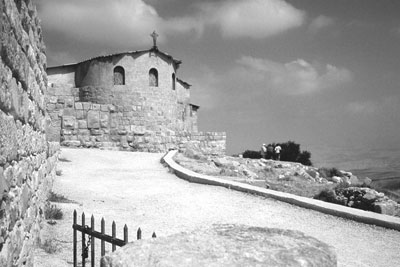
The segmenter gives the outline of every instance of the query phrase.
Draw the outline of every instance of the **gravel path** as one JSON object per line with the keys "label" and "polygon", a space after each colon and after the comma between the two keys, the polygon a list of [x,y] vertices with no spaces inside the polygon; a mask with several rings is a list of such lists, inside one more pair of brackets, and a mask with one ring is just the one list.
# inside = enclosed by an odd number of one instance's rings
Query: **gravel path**
{"label": "gravel path", "polygon": [[135,230],[140,226],[143,231],[143,238],[149,238],[154,230],[160,237],[183,231],[190,231],[197,228],[215,223],[232,223],[266,227],[275,227],[301,231],[333,246],[338,256],[338,266],[400,266],[400,232],[363,224],[309,210],[277,201],[217,187],[190,183],[176,177],[159,163],[162,154],[140,153],[63,148],[60,158],[68,159],[72,162],[60,162],[59,167],[62,171],[62,175],[57,177],[54,186],[54,191],[80,204],[56,204],[64,210],[65,218],[53,226],[47,225],[42,239],[51,238],[56,240],[54,245],[57,249],[57,253],[49,255],[38,249],[35,266],[70,266],[72,257],[72,211],[77,208],[78,214],[85,211],[87,219],[92,213],[98,221],[103,216],[107,222],[106,231],[110,231],[112,219],[117,223],[117,236],[122,238],[122,227],[126,223],[130,230],[129,240],[134,240]]}

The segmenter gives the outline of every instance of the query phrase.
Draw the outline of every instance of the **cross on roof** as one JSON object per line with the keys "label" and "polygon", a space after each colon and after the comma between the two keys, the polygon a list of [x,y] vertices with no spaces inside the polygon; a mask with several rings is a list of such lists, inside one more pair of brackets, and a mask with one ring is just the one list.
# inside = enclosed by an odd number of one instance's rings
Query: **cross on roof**
{"label": "cross on roof", "polygon": [[157,43],[157,38],[159,35],[155,32],[157,31],[152,31],[154,32],[150,35],[153,39],[153,47],[157,47],[156,41]]}

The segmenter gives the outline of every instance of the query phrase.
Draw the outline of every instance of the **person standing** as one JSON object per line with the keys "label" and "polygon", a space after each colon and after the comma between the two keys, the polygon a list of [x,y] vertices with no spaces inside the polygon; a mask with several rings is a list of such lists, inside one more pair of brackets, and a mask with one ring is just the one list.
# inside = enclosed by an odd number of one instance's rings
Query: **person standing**
{"label": "person standing", "polygon": [[275,160],[278,160],[279,162],[280,158],[280,153],[282,149],[280,145],[278,143],[277,147],[276,145],[274,149],[275,153]]}
{"label": "person standing", "polygon": [[260,155],[261,153],[261,158],[262,158],[266,159],[267,153],[267,149],[266,144],[263,144],[261,148]]}
{"label": "person standing", "polygon": [[267,159],[273,159],[274,157],[274,148],[270,143],[267,147]]}

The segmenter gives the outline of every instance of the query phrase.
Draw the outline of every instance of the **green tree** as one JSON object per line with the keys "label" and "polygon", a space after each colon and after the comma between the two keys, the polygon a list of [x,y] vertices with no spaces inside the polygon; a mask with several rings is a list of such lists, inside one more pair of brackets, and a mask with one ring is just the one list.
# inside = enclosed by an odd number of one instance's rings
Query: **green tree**
{"label": "green tree", "polygon": [[[278,145],[282,148],[280,155],[280,160],[283,161],[298,162],[304,165],[308,166],[312,166],[312,163],[310,159],[312,154],[308,151],[301,151],[300,148],[300,144],[298,144],[292,141],[287,141],[289,142],[281,143],[272,143],[268,145],[274,147]],[[243,158],[248,158],[257,159],[261,158],[261,156],[260,151],[258,151],[246,150],[243,154]]]}
{"label": "green tree", "polygon": [[261,157],[260,151],[258,151],[246,150],[243,154],[243,158],[258,159],[262,158]]}
{"label": "green tree", "polygon": [[302,163],[304,165],[311,166],[312,164],[311,159],[310,161],[311,155],[311,153],[307,151],[301,151],[300,148],[300,144],[298,144],[293,141],[288,141],[288,142],[277,144],[275,145],[280,145],[282,149],[281,151],[281,155],[280,157],[281,161],[285,161],[296,162]]}

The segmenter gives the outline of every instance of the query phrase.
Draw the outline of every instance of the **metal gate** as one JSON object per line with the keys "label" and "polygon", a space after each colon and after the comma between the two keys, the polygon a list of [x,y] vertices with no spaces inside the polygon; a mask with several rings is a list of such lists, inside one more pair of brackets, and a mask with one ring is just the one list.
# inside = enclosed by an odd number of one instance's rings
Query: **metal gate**
{"label": "metal gate", "polygon": [[[73,216],[73,266],[77,267],[78,261],[77,249],[78,251],[77,231],[81,232],[81,257],[82,267],[85,267],[86,261],[89,257],[89,251],[90,253],[90,258],[91,266],[94,267],[95,265],[95,240],[97,239],[101,240],[101,255],[99,261],[105,254],[105,242],[112,244],[112,251],[115,251],[117,246],[121,247],[128,243],[128,228],[126,224],[123,229],[123,239],[118,239],[116,236],[116,224],[114,220],[112,223],[112,236],[105,234],[105,221],[102,217],[101,224],[101,228],[100,232],[95,230],[95,219],[92,214],[90,222],[90,227],[86,225],[85,218],[85,213],[82,213],[81,220],[81,224],[77,224],[77,213],[74,209]],[[137,240],[141,239],[142,232],[139,226],[137,233]],[[155,232],[153,232],[152,237],[155,238],[156,236]],[[86,242],[86,235],[88,236],[88,240]]]}

